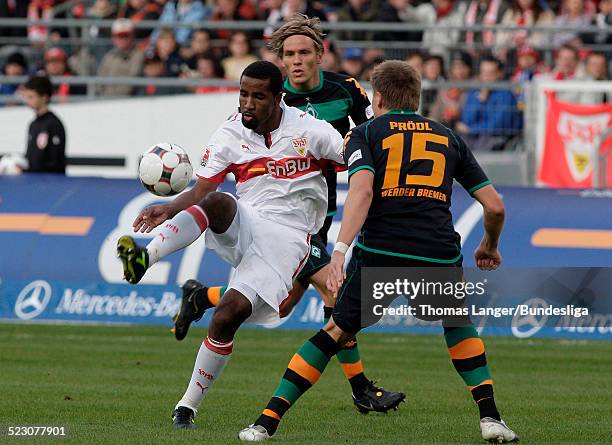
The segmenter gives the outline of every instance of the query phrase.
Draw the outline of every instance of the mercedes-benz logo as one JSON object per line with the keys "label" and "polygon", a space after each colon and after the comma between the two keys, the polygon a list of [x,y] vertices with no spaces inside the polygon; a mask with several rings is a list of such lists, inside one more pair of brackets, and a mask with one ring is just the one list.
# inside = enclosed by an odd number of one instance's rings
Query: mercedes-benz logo
{"label": "mercedes-benz logo", "polygon": [[37,280],[32,282],[22,289],[16,300],[15,307],[15,313],[17,317],[23,320],[33,319],[42,313],[46,308],[52,295],[51,287],[48,282],[41,280]]}
{"label": "mercedes-benz logo", "polygon": [[[545,325],[548,318],[547,314],[541,315],[539,319],[538,316],[532,314],[522,315],[515,313],[511,325],[511,329],[514,336],[518,338],[528,338],[534,335]],[[547,302],[541,298],[531,298],[522,304],[531,308],[544,308],[548,307]]]}

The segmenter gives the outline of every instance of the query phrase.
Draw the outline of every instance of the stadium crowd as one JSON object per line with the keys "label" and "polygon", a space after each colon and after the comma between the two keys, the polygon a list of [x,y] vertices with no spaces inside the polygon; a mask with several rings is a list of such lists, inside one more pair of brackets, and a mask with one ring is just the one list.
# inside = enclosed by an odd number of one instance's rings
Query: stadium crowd
{"label": "stadium crowd", "polygon": [[[369,31],[366,25],[329,33],[322,61],[322,69],[346,74],[367,82],[371,69],[385,59],[403,58],[418,69],[427,82],[481,81],[481,88],[425,87],[422,103],[423,114],[446,123],[468,137],[476,149],[499,149],[522,128],[524,100],[521,85],[537,76],[560,80],[608,80],[612,48],[612,0],[435,0],[431,1],[407,0],[259,0],[102,0],[65,2],[61,0],[0,0],[0,17],[113,19],[112,28],[89,26],[88,47],[66,43],[82,30],[39,25],[0,28],[0,43],[20,37],[28,42],[26,46],[0,45],[0,63],[3,75],[15,76],[44,72],[51,76],[74,76],[85,75],[156,78],[221,79],[236,81],[245,67],[258,58],[281,64],[277,56],[265,47],[266,40],[285,19],[298,12],[332,22],[372,22],[403,23],[430,26],[422,31]],[[233,90],[233,86],[167,87],[152,83],[144,86],[114,85],[97,86],[96,94],[102,96],[144,96],[190,92],[205,93]],[[224,21],[262,20],[267,22],[265,30],[237,31],[198,28],[197,23]],[[564,93],[563,100],[578,103],[600,103],[611,100],[603,93]],[[56,100],[86,93],[85,85],[58,83],[55,92]],[[514,82],[513,90],[490,89],[486,83],[504,80]],[[525,26],[518,30],[496,29],[470,30],[477,25]],[[0,83],[0,95],[14,95],[18,85]],[[133,25],[144,20],[158,21],[154,29],[145,29]],[[530,26],[552,26],[551,32],[529,30]],[[170,27],[174,22],[190,23],[193,27]],[[405,48],[397,49],[396,41],[405,43]],[[379,47],[367,45],[370,41],[380,42]]]}

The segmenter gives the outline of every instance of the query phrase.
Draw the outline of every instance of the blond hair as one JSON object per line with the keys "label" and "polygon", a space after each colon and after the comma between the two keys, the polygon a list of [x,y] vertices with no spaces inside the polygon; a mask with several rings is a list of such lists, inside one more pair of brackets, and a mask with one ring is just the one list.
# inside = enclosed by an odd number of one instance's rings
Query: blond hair
{"label": "blond hair", "polygon": [[322,54],[323,50],[323,41],[324,35],[322,31],[319,18],[311,18],[302,14],[295,14],[290,18],[278,29],[272,35],[268,45],[269,49],[282,58],[283,48],[284,41],[289,37],[296,35],[303,35],[310,38],[314,43],[315,49],[318,54]]}
{"label": "blond hair", "polygon": [[406,109],[412,111],[417,111],[419,106],[421,90],[421,77],[417,70],[404,61],[396,60],[390,60],[382,63],[374,68],[371,75],[371,82],[373,90],[378,92],[381,95],[384,107],[388,109]]}

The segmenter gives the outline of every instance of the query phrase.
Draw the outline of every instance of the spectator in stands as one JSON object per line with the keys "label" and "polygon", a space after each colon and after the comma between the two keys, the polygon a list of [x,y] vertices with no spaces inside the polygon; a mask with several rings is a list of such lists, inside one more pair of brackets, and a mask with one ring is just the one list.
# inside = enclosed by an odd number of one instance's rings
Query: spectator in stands
{"label": "spectator in stands", "polygon": [[[174,22],[179,22],[187,24],[194,24],[206,20],[210,15],[210,9],[203,5],[201,1],[197,0],[170,0],[165,5],[159,20],[160,27],[153,32],[151,36],[151,45],[155,44],[161,28],[165,28],[165,24],[170,24]],[[177,27],[174,32],[176,41],[180,46],[184,46],[188,45],[192,32],[192,28],[184,27]]]}
{"label": "spectator in stands", "polygon": [[341,64],[341,59],[339,55],[336,51],[334,46],[328,41],[324,41],[324,51],[321,58],[321,69],[324,71],[328,71],[338,73],[342,71]]}
{"label": "spectator in stands", "polygon": [[[166,65],[162,59],[156,54],[152,52],[148,52],[144,60],[143,75],[146,78],[153,79],[167,77],[166,69]],[[168,95],[177,93],[176,87],[164,86],[158,86],[151,82],[150,84],[136,87],[133,94],[136,96],[149,96]]]}
{"label": "spectator in stands", "polygon": [[511,77],[511,81],[518,83],[514,90],[517,98],[517,105],[520,110],[524,110],[525,104],[524,84],[531,81],[536,76],[541,75],[549,71],[547,66],[540,61],[540,57],[537,51],[533,47],[524,46],[517,50],[517,66]]}
{"label": "spectator in stands", "polygon": [[[431,82],[444,81],[444,59],[439,55],[429,55],[425,57],[423,65],[423,80]],[[426,116],[430,115],[430,110],[437,94],[437,87],[435,88],[424,88],[421,97],[421,113]]]}
{"label": "spectator in stands", "polygon": [[[492,26],[500,23],[503,16],[507,9],[507,4],[502,0],[471,0],[468,5],[465,16],[464,25],[468,27],[476,25]],[[483,47],[490,48],[494,46],[495,42],[495,36],[494,31],[486,31],[482,32],[478,31],[465,31],[461,40],[469,47],[474,47],[473,53],[478,53]]]}
{"label": "spectator in stands", "polygon": [[[26,18],[28,6],[28,1],[0,0],[0,17],[7,18]],[[27,36],[27,31],[25,27],[0,27],[0,36],[5,37],[23,37]]]}
{"label": "spectator in stands", "polygon": [[327,21],[327,16],[318,2],[313,2],[310,0],[286,0],[282,1],[274,0],[268,0],[269,12],[266,19],[267,25],[264,31],[264,38],[269,38],[276,29],[287,19],[298,13],[306,15],[309,17],[316,17],[323,21]]}
{"label": "spectator in stands", "polygon": [[190,46],[180,48],[179,51],[180,55],[187,63],[191,69],[195,69],[196,63],[196,58],[201,55],[212,53],[213,49],[211,43],[210,34],[207,30],[201,29],[193,31],[190,42]]}
{"label": "spectator in stands", "polygon": [[349,76],[359,80],[362,73],[365,67],[363,60],[363,51],[359,48],[346,48],[343,52],[343,56],[341,64],[341,72]]}
{"label": "spectator in stands", "polygon": [[[601,0],[599,3],[599,13],[594,16],[591,23],[591,29],[597,29],[601,32],[593,33],[586,33],[581,35],[581,40],[586,44],[612,45],[612,0]],[[607,51],[607,57],[610,59],[612,55],[612,49]]]}
{"label": "spectator in stands", "polygon": [[547,66],[541,61],[539,53],[533,48],[528,46],[525,46],[518,49],[517,54],[517,65],[511,77],[512,82],[522,83],[531,81],[535,76],[543,74],[549,71]]}
{"label": "spectator in stands", "polygon": [[230,56],[225,58],[221,62],[225,72],[225,79],[239,81],[242,71],[250,64],[258,60],[255,56],[251,54],[251,50],[249,38],[245,32],[239,31],[232,34],[230,38],[228,46],[230,52]]}
{"label": "spectator in stands", "polygon": [[[416,6],[412,5],[409,0],[388,0],[381,7],[377,17],[377,21],[389,23],[400,23],[429,24],[435,22],[436,12],[433,6],[428,2],[422,3]],[[375,40],[386,41],[398,41],[421,42],[424,34],[420,31],[391,31],[393,32],[384,31],[375,33]]]}
{"label": "spectator in stands", "polygon": [[435,22],[436,29],[430,29],[425,31],[423,37],[423,47],[427,49],[431,54],[437,54],[446,55],[451,48],[457,45],[459,38],[461,32],[457,29],[446,29],[450,26],[459,26],[463,25],[466,11],[466,3],[458,0],[434,0],[431,2],[436,11]]}
{"label": "spectator in stands", "polygon": [[[230,21],[253,20],[257,19],[257,12],[250,0],[216,0],[216,5],[210,18],[211,21]],[[233,31],[224,29],[216,29],[213,35],[215,38],[222,39],[229,39]]]}
{"label": "spectator in stands", "polygon": [[[2,73],[4,76],[15,77],[21,76],[27,74],[28,67],[24,55],[20,52],[14,52],[7,57],[2,69]],[[18,86],[17,84],[5,84],[0,86],[0,90],[1,94],[13,94],[17,90]]]}
{"label": "spectator in stands", "polygon": [[602,81],[609,80],[608,71],[608,62],[605,54],[601,52],[593,52],[588,55],[586,60],[585,67],[586,75],[591,79],[595,81]]}
{"label": "spectator in stands", "polygon": [[[337,22],[373,22],[377,15],[380,7],[380,1],[376,0],[372,1],[362,0],[348,0],[344,6],[337,11]],[[336,39],[341,40],[349,40],[353,41],[360,40],[372,40],[372,33],[360,27],[360,29],[348,30],[340,30],[335,33]]]}
{"label": "spectator in stands", "polygon": [[382,56],[380,56],[373,59],[368,59],[371,61],[368,63],[366,63],[366,59],[364,56],[364,61],[365,67],[360,77],[361,80],[366,81],[370,81],[371,79],[371,74],[374,68],[385,61],[386,59]]}
{"label": "spectator in stands", "polygon": [[[153,21],[159,19],[161,11],[159,4],[150,0],[128,0],[119,11],[117,16],[120,18],[125,18],[130,19],[133,23],[137,23],[141,21]],[[148,38],[153,31],[150,29],[139,28],[135,32],[135,38],[139,40]]]}
{"label": "spectator in stands", "polygon": [[[29,0],[27,14],[27,18],[32,21],[41,21],[50,20],[53,16],[53,7],[56,2],[53,0]],[[33,44],[41,44],[45,42],[49,36],[49,28],[43,24],[33,24],[28,26],[27,31],[28,40]]]}
{"label": "spectator in stands", "polygon": [[[112,26],[112,36],[113,48],[103,58],[98,71],[98,76],[105,77],[131,77],[139,75],[142,69],[144,58],[143,53],[136,48],[134,44],[134,29],[133,25],[129,19],[117,19]],[[133,92],[133,87],[128,85],[104,85],[98,87],[98,95],[113,96],[129,95]]]}
{"label": "spectator in stands", "polygon": [[[430,111],[429,116],[433,119],[440,122],[449,127],[454,128],[460,116],[464,105],[466,94],[465,88],[453,87],[439,90]],[[451,54],[451,59],[449,71],[449,80],[452,82],[463,82],[470,80],[472,69],[472,57],[466,52],[457,51]]]}
{"label": "spectator in stands", "polygon": [[[555,19],[554,15],[550,9],[544,9],[543,4],[540,0],[512,0],[509,8],[503,16],[501,24],[505,26],[520,26],[524,27],[539,26],[548,26],[552,25]],[[547,34],[543,32],[536,32],[530,33],[527,29],[515,31],[506,31],[498,32],[496,38],[496,43],[498,54],[506,61],[507,51],[512,48],[517,48],[525,46],[538,47],[542,45],[550,38],[551,34]]]}
{"label": "spectator in stands", "polygon": [[26,156],[29,165],[28,172],[53,173],[65,174],[66,162],[65,149],[66,137],[63,125],[57,116],[49,110],[49,104],[53,89],[51,82],[47,77],[39,76],[33,76],[22,87],[20,91],[27,105],[34,111],[36,116],[29,126]]}
{"label": "spectator in stands", "polygon": [[[73,76],[73,74],[68,67],[67,60],[67,56],[64,50],[57,47],[49,48],[45,53],[44,58],[45,63],[44,68],[45,73],[51,77],[60,77],[58,76],[68,77]],[[83,84],[69,84],[65,82],[56,83],[53,92],[53,94],[59,102],[65,102],[68,95],[83,95],[87,93],[87,87]]]}
{"label": "spectator in stands", "polygon": [[412,67],[418,71],[421,75],[422,77],[423,73],[423,67],[424,57],[421,53],[417,51],[409,52],[405,59],[405,61]]}
{"label": "spectator in stands", "polygon": [[[225,77],[225,73],[223,67],[216,58],[210,55],[198,56],[197,63],[197,70],[194,78],[203,79],[216,79],[220,80]],[[236,91],[237,87],[225,86],[214,86],[211,85],[207,86],[200,86],[192,89],[192,91],[198,94],[216,93]]]}
{"label": "spectator in stands", "polygon": [[172,29],[165,28],[160,30],[155,46],[155,53],[158,55],[165,65],[165,72],[168,77],[178,77],[181,71],[182,67],[186,63],[179,54],[179,50],[175,38],[175,34]]}
{"label": "spectator in stands", "polygon": [[[585,76],[586,80],[597,81],[604,81],[609,80],[608,71],[608,61],[605,54],[600,52],[592,52],[587,57],[585,63]],[[582,103],[594,103],[594,104],[606,102],[606,93],[602,91],[600,92],[583,93],[580,99]],[[608,93],[608,101],[612,98],[609,91]]]}
{"label": "spectator in stands", "polygon": [[[586,12],[584,0],[564,0],[562,4],[562,9],[563,13],[556,18],[554,27],[562,29],[566,27],[571,28],[586,28],[590,27],[592,16]],[[554,34],[552,43],[556,47],[567,44],[581,45],[580,34],[575,32],[560,32]]]}
{"label": "spectator in stands", "polygon": [[502,76],[501,63],[496,59],[489,57],[481,58],[479,66],[479,80],[485,84],[482,88],[469,90],[467,94],[460,120],[455,127],[472,150],[502,150],[507,142],[518,133],[522,126],[522,114],[518,112],[516,100],[513,93],[508,90],[491,89],[487,84],[501,80]]}
{"label": "spectator in stands", "polygon": [[[94,24],[88,28],[89,36],[91,44],[80,49],[77,53],[72,55],[69,59],[69,64],[73,72],[85,76],[94,74],[96,70],[105,54],[112,49],[112,44],[108,43],[111,38],[111,30],[107,27],[102,27]],[[95,0],[92,6],[85,11],[85,18],[92,20],[112,20],[116,18],[117,10],[115,2],[108,0]]]}
{"label": "spectator in stands", "polygon": [[276,65],[281,71],[284,77],[286,75],[286,69],[284,65],[278,55],[267,47],[263,46],[258,50],[259,59],[270,62]]}
{"label": "spectator in stands", "polygon": [[584,76],[584,71],[580,65],[579,54],[578,50],[574,46],[568,45],[563,45],[556,50],[555,63],[552,72],[548,75],[543,75],[544,78],[550,78],[554,80],[566,80],[579,79]]}

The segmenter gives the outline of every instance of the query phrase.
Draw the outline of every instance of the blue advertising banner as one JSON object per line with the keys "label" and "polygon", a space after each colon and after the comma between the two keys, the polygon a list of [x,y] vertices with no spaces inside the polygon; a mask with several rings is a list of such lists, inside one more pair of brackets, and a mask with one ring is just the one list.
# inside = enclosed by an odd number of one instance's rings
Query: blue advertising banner
{"label": "blue advertising banner", "polygon": [[[122,279],[121,265],[115,253],[116,240],[122,235],[132,233],[132,222],[141,209],[162,199],[145,191],[137,180],[93,178],[68,178],[56,175],[24,175],[0,179],[0,320],[53,320],[169,324],[180,297],[180,283],[195,277],[209,285],[224,285],[231,269],[212,252],[206,250],[203,237],[185,249],[166,258],[152,267],[138,286],[127,285]],[[500,247],[505,267],[604,267],[612,265],[612,192],[518,188],[500,188],[508,213]],[[452,210],[457,231],[461,234],[466,267],[474,264],[472,254],[483,234],[481,207],[463,189],[456,187],[452,197]],[[322,315],[321,305],[315,292],[310,290],[291,316],[284,320],[282,327],[311,329],[319,326]],[[335,240],[347,191],[346,185],[339,185],[339,209],[328,239]],[[387,331],[404,331],[412,327],[381,326],[372,329]],[[156,233],[135,235],[139,242],[146,244]],[[222,190],[233,191],[232,183],[227,183]],[[591,338],[589,333],[574,333],[582,338]],[[512,333],[506,330],[498,333],[508,335]],[[544,335],[545,329],[535,335]]]}

